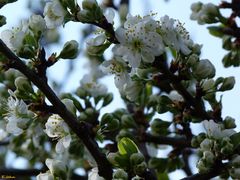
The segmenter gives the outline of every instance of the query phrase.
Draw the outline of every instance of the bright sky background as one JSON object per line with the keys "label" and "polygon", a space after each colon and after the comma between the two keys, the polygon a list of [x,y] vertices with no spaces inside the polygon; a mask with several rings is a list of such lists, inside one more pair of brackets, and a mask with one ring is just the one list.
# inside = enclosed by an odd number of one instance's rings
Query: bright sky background
{"label": "bright sky background", "polygon": [[[166,14],[173,18],[178,19],[183,23],[185,23],[185,27],[189,32],[192,39],[199,44],[203,44],[202,53],[202,59],[209,59],[215,65],[216,69],[216,77],[223,76],[223,77],[234,76],[236,77],[236,84],[234,90],[224,93],[223,100],[223,117],[227,116],[231,116],[236,118],[238,126],[240,127],[240,122],[237,120],[240,119],[240,111],[238,107],[240,103],[240,97],[239,93],[240,83],[240,73],[239,68],[229,68],[225,69],[221,63],[222,57],[227,53],[222,48],[222,44],[221,40],[215,37],[211,36],[206,28],[206,26],[198,25],[196,21],[191,21],[189,17],[191,13],[190,7],[192,3],[198,1],[188,0],[171,0],[167,3],[162,0],[130,0],[131,2],[130,11],[132,15],[140,14],[141,15],[147,15],[150,11],[157,12],[159,17],[166,15]],[[11,27],[17,25],[18,20],[20,19],[29,17],[29,11],[23,8],[28,1],[26,0],[19,0],[16,3],[8,5],[1,9],[0,14],[6,15],[7,17],[8,24],[0,28],[0,31],[11,28]],[[80,33],[79,28],[83,25],[79,23],[68,23],[63,31],[67,35],[61,40],[62,44],[68,40],[76,39],[76,40],[80,39]],[[65,89],[66,91],[75,89],[79,84],[79,82],[82,76],[87,73],[88,70],[79,68],[80,69],[76,69],[74,73],[68,81],[69,85]],[[57,77],[57,80],[62,79],[65,74],[63,73],[64,67],[65,62],[61,62],[56,64],[56,68],[55,66],[49,70],[53,76]],[[106,84],[111,84],[109,87],[109,91],[117,92],[117,91],[113,83],[113,77],[107,77],[102,81]],[[110,108],[109,108],[104,111],[110,111],[122,105],[118,94],[116,100],[112,103]],[[203,0],[202,2],[206,3],[211,2],[215,4],[219,4],[221,0]],[[87,62],[83,59],[81,59],[75,64],[78,65],[82,66]],[[171,179],[175,179],[173,175]],[[176,178],[179,179],[181,175]]]}

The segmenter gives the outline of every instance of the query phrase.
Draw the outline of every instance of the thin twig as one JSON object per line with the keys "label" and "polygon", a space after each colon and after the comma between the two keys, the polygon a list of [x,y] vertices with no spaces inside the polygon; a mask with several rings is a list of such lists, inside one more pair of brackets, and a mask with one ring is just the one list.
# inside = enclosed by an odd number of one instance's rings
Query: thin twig
{"label": "thin twig", "polygon": [[169,145],[179,147],[191,147],[191,142],[186,139],[187,138],[181,137],[168,137],[160,135],[156,136],[146,133],[142,135],[142,141],[153,143],[164,145]]}

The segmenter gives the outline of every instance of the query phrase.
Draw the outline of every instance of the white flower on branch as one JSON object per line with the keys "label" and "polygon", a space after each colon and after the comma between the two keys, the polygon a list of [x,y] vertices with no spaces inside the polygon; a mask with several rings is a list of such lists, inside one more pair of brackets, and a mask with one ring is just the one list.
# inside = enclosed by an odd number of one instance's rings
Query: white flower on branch
{"label": "white flower on branch", "polygon": [[69,127],[68,126],[60,116],[56,115],[51,115],[53,116],[50,116],[46,124],[45,125],[46,129],[44,130],[45,132],[49,137],[57,139],[58,141],[55,149],[57,153],[63,153],[65,149],[67,149],[70,145],[72,139],[69,131]]}
{"label": "white flower on branch", "polygon": [[98,169],[96,166],[94,169],[93,167],[88,175],[88,180],[104,180],[104,178],[100,177],[98,174]]}
{"label": "white flower on branch", "polygon": [[2,39],[11,50],[17,53],[17,51],[18,53],[23,45],[23,41],[26,33],[27,33],[28,29],[28,25],[27,21],[21,21],[21,23],[19,27],[14,28],[11,30],[6,30],[2,31],[1,36]]}
{"label": "white flower on branch", "polygon": [[189,38],[188,32],[185,29],[181,23],[176,21],[175,19],[169,18],[169,16],[165,15],[167,16],[162,17],[160,21],[160,28],[159,30],[165,44],[171,48],[172,48],[178,51],[181,51],[183,54],[188,55],[191,51],[188,46],[190,46],[192,42],[191,41]]}
{"label": "white flower on branch", "polygon": [[54,180],[54,177],[49,171],[45,173],[39,173],[41,174],[37,175],[36,179],[39,180]]}
{"label": "white flower on branch", "polygon": [[114,78],[116,87],[118,88],[121,93],[123,90],[124,85],[130,81],[130,75],[128,73],[128,66],[125,61],[123,61],[120,57],[116,57],[113,59],[108,61],[104,61],[101,65],[100,67],[103,72],[106,73],[114,74],[115,76]]}
{"label": "white flower on branch", "polygon": [[128,61],[133,68],[139,67],[141,61],[149,63],[153,62],[156,56],[158,56],[162,54],[164,50],[164,45],[163,45],[161,36],[156,32],[157,26],[157,22],[152,19],[151,16],[142,17],[138,16],[134,16],[128,15],[127,20],[124,24],[124,26],[122,29],[121,27],[116,30],[116,36],[120,44],[115,46],[113,50],[115,55],[122,56],[124,60]]}
{"label": "white flower on branch", "polygon": [[27,124],[30,119],[32,116],[33,115],[31,111],[29,111],[27,106],[23,100],[19,100],[11,90],[9,90],[10,97],[8,99],[7,106],[7,110],[8,112],[5,118],[7,120],[6,131],[9,133],[16,135],[23,133],[23,129],[25,129],[27,128]]}
{"label": "white flower on branch", "polygon": [[217,123],[216,123],[212,120],[205,120],[204,122],[203,120],[203,125],[206,131],[208,136],[213,138],[216,139],[220,139],[225,137],[229,137],[235,133],[237,133],[232,129],[223,129],[221,125]]}
{"label": "white flower on branch", "polygon": [[45,7],[44,8],[44,13],[43,13],[45,17],[44,18],[46,22],[46,24],[49,29],[52,29],[57,27],[63,24],[64,20],[64,16],[66,15],[66,12],[59,1],[60,0],[53,0],[53,1],[46,3]]}
{"label": "white flower on branch", "polygon": [[107,89],[106,86],[97,82],[96,81],[91,75],[84,75],[84,76],[80,82],[82,88],[87,92],[93,97],[102,96],[100,95],[105,95],[107,93]]}
{"label": "white flower on branch", "polygon": [[42,16],[38,15],[34,15],[36,14],[32,15],[29,19],[29,27],[34,33],[35,34],[38,36],[46,30],[46,23]]}
{"label": "white flower on branch", "polygon": [[41,173],[37,176],[37,180],[48,180],[59,179],[60,176],[61,178],[62,179],[66,179],[67,175],[66,176],[67,172],[66,173],[67,169],[67,168],[64,162],[59,160],[53,159],[48,159],[50,158],[46,159],[45,163],[49,170],[45,173]]}

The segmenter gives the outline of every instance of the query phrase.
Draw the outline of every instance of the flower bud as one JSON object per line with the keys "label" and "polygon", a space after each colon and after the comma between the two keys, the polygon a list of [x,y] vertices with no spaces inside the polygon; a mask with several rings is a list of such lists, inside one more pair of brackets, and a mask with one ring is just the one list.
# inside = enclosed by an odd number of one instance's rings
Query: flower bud
{"label": "flower bud", "polygon": [[122,169],[117,169],[113,174],[113,178],[116,179],[127,180],[128,178],[128,174]]}
{"label": "flower bud", "polygon": [[87,108],[85,111],[86,115],[91,116],[93,116],[95,112],[96,111],[92,108]]}
{"label": "flower bud", "polygon": [[76,93],[76,95],[80,97],[81,99],[85,99],[87,95],[87,93],[82,87],[78,87]]}
{"label": "flower bud", "polygon": [[24,92],[32,93],[34,92],[32,87],[30,83],[27,78],[21,76],[16,78],[14,83],[18,91],[19,89],[20,93],[21,91]]}
{"label": "flower bud", "polygon": [[193,3],[191,6],[191,10],[194,12],[199,12],[201,10],[203,3],[199,2],[195,2],[197,3]]}
{"label": "flower bud", "polygon": [[133,167],[135,173],[139,175],[141,174],[146,170],[147,166],[146,162],[141,162],[143,163],[139,164],[138,165]]}
{"label": "flower bud", "polygon": [[194,67],[195,65],[199,60],[199,56],[196,54],[191,54],[188,59],[187,62],[187,63],[189,66]]}
{"label": "flower bud", "polygon": [[213,90],[215,83],[216,82],[212,79],[207,79],[209,80],[205,80],[202,85],[202,87],[203,91],[208,92],[210,89],[210,92],[212,88]]}
{"label": "flower bud", "polygon": [[119,120],[113,117],[112,114],[108,113],[104,114],[101,121],[101,125],[104,129],[105,130],[112,130],[112,131],[117,129],[119,126]]}
{"label": "flower bud", "polygon": [[107,156],[108,161],[112,164],[114,165],[116,163],[115,158],[119,155],[116,153],[109,153]]}
{"label": "flower bud", "polygon": [[31,16],[29,20],[29,27],[37,37],[41,37],[39,36],[45,31],[46,27],[46,23],[44,19],[43,20],[42,16],[38,15],[35,15],[35,14]]}
{"label": "flower bud", "polygon": [[77,57],[78,53],[78,42],[74,40],[70,40],[72,41],[69,41],[65,43],[63,48],[58,57],[58,58],[67,59],[73,59]]}
{"label": "flower bud", "polygon": [[60,177],[65,179],[67,175],[66,170],[67,172],[67,168],[66,165],[62,162],[58,160],[50,159],[46,159],[46,162],[45,162],[51,173],[52,174],[57,177]]}
{"label": "flower bud", "polygon": [[123,127],[128,128],[132,128],[136,127],[136,124],[134,120],[131,115],[124,114],[121,118],[121,122]]}
{"label": "flower bud", "polygon": [[197,164],[196,166],[201,174],[202,173],[203,173],[208,171],[209,169],[208,165],[207,167],[206,164],[203,159],[200,159]]}
{"label": "flower bud", "polygon": [[214,154],[210,151],[204,151],[203,154],[203,158],[206,162],[209,166],[210,165],[214,164],[215,158]]}
{"label": "flower bud", "polygon": [[212,140],[206,138],[206,139],[203,140],[200,145],[201,150],[206,151],[211,149],[213,145],[213,144]]}
{"label": "flower bud", "polygon": [[233,168],[235,169],[230,169],[229,174],[230,172],[230,176],[234,179],[238,179],[240,176],[240,168]]}
{"label": "flower bud", "polygon": [[197,148],[199,145],[199,143],[196,136],[192,138],[191,142],[191,146],[195,148]]}
{"label": "flower bud", "polygon": [[223,41],[222,43],[222,47],[227,50],[231,50],[232,48],[232,43],[231,38],[233,37],[226,35],[222,37],[222,41]]}
{"label": "flower bud", "polygon": [[236,167],[240,167],[240,155],[236,155],[231,162],[232,166]]}
{"label": "flower bud", "polygon": [[81,114],[80,112],[80,115],[78,119],[81,121],[86,121],[88,119],[88,115],[87,117],[86,113],[82,112]]}
{"label": "flower bud", "polygon": [[6,17],[1,15],[0,16],[0,27],[6,24]]}
{"label": "flower bud", "polygon": [[82,5],[83,9],[91,10],[92,9],[98,6],[98,5],[96,0],[83,0]]}
{"label": "flower bud", "polygon": [[228,77],[223,80],[222,86],[217,90],[221,91],[225,91],[230,90],[234,87],[235,83],[235,78],[232,76]]}
{"label": "flower bud", "polygon": [[231,129],[236,128],[235,119],[229,116],[227,116],[224,120],[223,122],[225,129]]}
{"label": "flower bud", "polygon": [[142,153],[135,153],[131,155],[130,158],[131,165],[134,166],[140,164],[144,161],[144,155],[143,157]]}
{"label": "flower bud", "polygon": [[220,152],[225,155],[227,155],[233,152],[233,144],[231,143],[231,139],[228,137],[223,137],[225,138],[221,139],[220,145],[221,149]]}
{"label": "flower bud", "polygon": [[105,43],[103,44],[98,46],[94,46],[88,45],[87,47],[87,51],[89,55],[96,56],[101,56],[108,47],[109,47],[110,43]]}
{"label": "flower bud", "polygon": [[108,105],[112,102],[113,98],[113,94],[112,93],[108,93],[103,99],[103,106],[102,104],[103,107]]}
{"label": "flower bud", "polygon": [[194,69],[193,73],[198,80],[210,78],[213,78],[215,75],[215,68],[211,62],[208,60],[207,59],[199,61],[195,68]]}

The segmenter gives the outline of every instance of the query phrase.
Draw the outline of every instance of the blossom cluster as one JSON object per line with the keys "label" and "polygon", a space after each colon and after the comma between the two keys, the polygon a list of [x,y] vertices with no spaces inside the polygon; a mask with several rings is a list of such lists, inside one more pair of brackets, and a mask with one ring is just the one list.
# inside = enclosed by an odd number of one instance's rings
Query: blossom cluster
{"label": "blossom cluster", "polygon": [[[239,176],[239,154],[233,151],[235,150],[234,136],[236,136],[236,131],[232,129],[236,127],[234,119],[230,117],[226,117],[223,123],[217,123],[212,120],[208,121],[206,119],[203,123],[204,127],[206,131],[206,134],[202,133],[197,136],[197,138],[193,139],[192,144],[194,146],[199,143],[199,153],[201,154],[201,158],[199,160],[197,164],[197,167],[201,173],[206,172],[213,168],[216,162],[228,161],[229,163],[228,167],[229,175],[233,178],[238,178]],[[231,158],[228,157],[230,156]]]}

